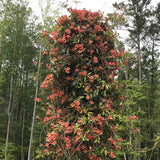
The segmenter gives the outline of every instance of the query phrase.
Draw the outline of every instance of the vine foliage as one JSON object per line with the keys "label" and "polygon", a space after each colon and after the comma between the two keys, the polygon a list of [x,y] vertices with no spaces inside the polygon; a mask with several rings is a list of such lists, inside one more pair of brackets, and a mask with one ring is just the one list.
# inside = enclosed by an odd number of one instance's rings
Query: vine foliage
{"label": "vine foliage", "polygon": [[[122,50],[119,54],[114,48],[114,35],[108,24],[108,19],[103,17],[102,12],[92,12],[85,9],[81,10],[73,9],[69,9],[70,15],[61,16],[57,21],[57,29],[51,33],[44,31],[41,35],[49,40],[51,44],[51,50],[43,53],[51,60],[47,67],[50,73],[46,77],[41,86],[44,95],[42,98],[44,105],[42,109],[46,114],[44,118],[40,118],[47,127],[46,142],[42,147],[44,155],[48,155],[55,159],[89,159],[94,160],[111,159],[116,157],[116,152],[121,149],[121,144],[122,138],[117,136],[118,128],[118,121],[116,117],[119,115],[125,97],[118,96],[118,89],[122,87],[117,81],[116,78],[119,68],[119,63],[118,58],[122,56],[124,51]],[[41,101],[41,99],[36,98],[37,101]]]}

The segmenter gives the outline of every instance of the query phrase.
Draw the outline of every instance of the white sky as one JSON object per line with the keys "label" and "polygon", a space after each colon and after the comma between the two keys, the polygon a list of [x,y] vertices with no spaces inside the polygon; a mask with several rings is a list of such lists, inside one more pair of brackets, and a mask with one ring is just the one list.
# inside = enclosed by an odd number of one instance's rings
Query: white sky
{"label": "white sky", "polygon": [[[114,10],[112,4],[116,2],[118,3],[126,0],[77,0],[77,1],[81,2],[77,4],[77,9],[83,9],[85,8],[92,11],[96,11],[101,10],[101,11],[106,13],[110,13],[114,12]],[[40,12],[40,9],[38,4],[38,0],[28,0],[29,2],[29,4],[33,10],[36,15],[39,16]],[[76,8],[76,4],[73,2],[71,2],[75,0],[68,0],[69,4],[73,7],[71,8]],[[160,2],[160,0],[152,0],[152,4],[155,5],[159,2]],[[59,1],[61,0],[57,0]]]}
{"label": "white sky", "polygon": [[[122,0],[76,0],[81,3],[76,4],[78,5],[76,6],[75,2],[72,2],[75,0],[68,0],[69,6],[70,4],[72,8],[83,9],[84,9],[84,8],[88,10],[95,11],[101,10],[103,12],[107,13],[111,13],[113,12],[113,8],[112,4],[115,2],[117,2],[118,3],[124,1]],[[38,0],[28,0],[29,2],[29,6],[32,8],[35,15],[40,16],[40,8],[38,4]],[[56,1],[61,1],[59,0],[53,0]],[[153,1],[157,1],[159,0],[155,0]],[[45,0],[41,0],[43,1]],[[66,14],[65,12],[64,14]]]}
{"label": "white sky", "polygon": [[[123,1],[126,1],[124,0],[76,0],[81,2],[76,5],[74,2],[71,2],[75,0],[68,0],[68,1],[72,8],[82,9],[86,8],[85,9],[93,11],[97,11],[99,10],[105,13],[104,16],[108,13],[112,13],[116,11],[116,9],[114,9],[112,4],[116,2],[119,3]],[[39,17],[41,17],[40,10],[40,8],[38,4],[38,0],[27,0],[29,1],[29,5],[33,10],[34,14]],[[128,36],[128,32],[124,31],[119,31],[120,36],[122,41]],[[160,0],[151,0],[153,6],[156,6],[157,3],[160,2]],[[52,1],[56,1],[60,2],[61,0],[54,0]],[[63,10],[64,13],[61,14],[65,14],[68,13]],[[43,1],[47,1],[45,0],[40,0]],[[45,2],[44,5],[45,7]],[[125,47],[127,48],[126,45]],[[63,0],[64,1],[66,0]]]}

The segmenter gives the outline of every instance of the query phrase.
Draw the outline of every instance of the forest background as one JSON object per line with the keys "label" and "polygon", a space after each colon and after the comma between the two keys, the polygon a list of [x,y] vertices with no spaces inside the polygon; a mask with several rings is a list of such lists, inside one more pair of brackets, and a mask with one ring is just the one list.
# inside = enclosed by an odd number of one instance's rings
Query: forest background
{"label": "forest background", "polygon": [[[54,31],[56,24],[55,20],[67,11],[66,7],[70,7],[70,3],[66,1],[59,2],[46,0],[44,6],[44,1],[39,1],[38,4],[40,8],[40,19],[32,13],[32,8],[29,8],[28,2],[23,0],[11,1],[13,0],[0,0],[0,90],[0,159],[10,160],[41,159],[47,159],[42,156],[41,151],[41,143],[43,143],[47,130],[44,124],[40,124],[39,117],[45,116],[40,104],[35,99],[35,97],[41,97],[42,95],[40,86],[48,73],[47,67],[48,61],[44,51],[51,49],[48,41],[43,38],[41,33],[45,30],[50,33]],[[114,3],[114,13],[104,13],[110,17],[109,23],[115,35],[115,48],[117,51],[126,50],[120,60],[120,68],[117,79],[124,87],[123,94],[125,98],[123,105],[122,112],[129,117],[136,118],[128,124],[126,119],[122,119],[120,123],[121,127],[118,129],[121,131],[119,136],[123,138],[122,150],[117,153],[116,159],[137,160],[144,159],[151,160],[156,160],[160,159],[160,153],[159,149],[160,139],[160,125],[159,121],[160,117],[160,87],[159,78],[160,74],[159,69],[159,52],[160,30],[160,3],[152,5],[153,2],[149,0],[128,0],[123,3]],[[77,9],[80,2],[75,0],[74,4]],[[124,36],[124,30],[127,34]],[[121,91],[118,95],[122,95]]]}

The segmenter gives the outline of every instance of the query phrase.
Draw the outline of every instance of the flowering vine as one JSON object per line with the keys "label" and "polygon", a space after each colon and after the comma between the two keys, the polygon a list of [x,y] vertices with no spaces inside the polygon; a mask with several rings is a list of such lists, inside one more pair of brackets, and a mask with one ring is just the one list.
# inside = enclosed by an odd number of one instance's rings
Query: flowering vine
{"label": "flowering vine", "polygon": [[114,48],[114,35],[102,13],[100,12],[93,12],[86,10],[69,9],[70,16],[64,15],[57,20],[57,29],[51,33],[43,32],[42,36],[48,39],[51,44],[51,48],[50,52],[44,52],[44,55],[50,57],[50,64],[47,64],[50,74],[47,75],[41,86],[46,101],[43,109],[47,113],[43,120],[44,124],[48,126],[44,153],[51,155],[53,159],[83,159],[98,160],[112,158],[116,158],[116,151],[120,150],[122,138],[116,136],[118,129],[118,123],[115,118],[119,113],[121,106],[118,102],[124,101],[124,97],[120,97],[116,96],[117,91],[120,87],[117,82],[116,78],[119,68],[119,63],[118,58],[123,55],[123,49],[119,54]]}

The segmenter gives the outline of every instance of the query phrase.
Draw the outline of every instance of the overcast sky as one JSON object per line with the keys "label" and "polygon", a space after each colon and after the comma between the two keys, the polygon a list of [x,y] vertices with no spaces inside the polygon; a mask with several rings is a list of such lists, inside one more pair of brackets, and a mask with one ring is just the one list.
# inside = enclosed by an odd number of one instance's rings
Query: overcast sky
{"label": "overcast sky", "polygon": [[[75,0],[68,0],[68,1],[72,8],[83,9],[85,8],[92,11],[96,11],[101,10],[102,12],[104,11],[105,13],[109,13],[114,12],[114,10],[112,4],[116,2],[118,3],[126,0],[77,0],[77,1],[81,2],[77,4],[77,7],[76,5],[73,1]],[[39,16],[40,10],[38,3],[38,0],[28,0],[29,2],[30,7],[31,7],[36,15]],[[159,1],[160,3],[160,0],[152,0],[152,4],[155,6]],[[56,1],[61,1],[59,0],[58,0]]]}
{"label": "overcast sky", "polygon": [[[72,8],[82,9],[86,8],[85,9],[93,11],[97,11],[99,10],[105,13],[105,14],[110,13],[112,13],[116,11],[113,7],[113,5],[112,4],[116,2],[118,3],[126,0],[76,0],[81,2],[76,5],[74,2],[71,2],[75,0],[68,0],[69,4]],[[33,11],[35,14],[36,15],[40,17],[40,8],[38,4],[38,0],[28,0],[29,2],[30,7],[34,10]],[[123,41],[128,35],[128,32],[123,30],[124,31],[120,31],[117,33],[119,33],[121,38],[119,38]],[[152,0],[152,5],[156,6],[157,3],[160,2],[160,0]],[[64,13],[61,14],[65,14],[68,13],[63,10]],[[58,2],[61,0],[55,0],[53,1],[58,1]],[[43,0],[41,1],[45,1],[47,0]]]}

